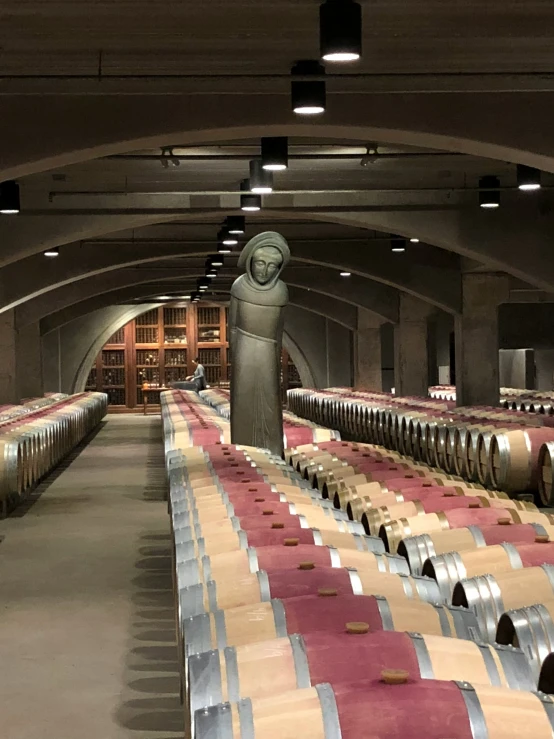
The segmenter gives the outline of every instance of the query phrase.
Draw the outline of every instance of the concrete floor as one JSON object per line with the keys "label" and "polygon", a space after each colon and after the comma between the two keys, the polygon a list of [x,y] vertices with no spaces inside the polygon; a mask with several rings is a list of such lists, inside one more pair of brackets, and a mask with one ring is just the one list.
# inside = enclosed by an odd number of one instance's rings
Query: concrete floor
{"label": "concrete floor", "polygon": [[179,703],[171,587],[168,517],[163,499],[164,475],[160,417],[110,416],[100,430],[39,487],[28,503],[0,525],[0,600],[0,736],[4,739],[170,739],[183,736],[182,712]]}

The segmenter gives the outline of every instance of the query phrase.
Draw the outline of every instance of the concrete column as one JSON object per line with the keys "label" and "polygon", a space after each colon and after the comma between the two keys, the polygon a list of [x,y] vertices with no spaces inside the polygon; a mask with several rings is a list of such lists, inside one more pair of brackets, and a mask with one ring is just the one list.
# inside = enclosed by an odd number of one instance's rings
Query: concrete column
{"label": "concrete column", "polygon": [[43,396],[40,330],[38,324],[33,324],[17,330],[14,311],[10,310],[0,314],[0,403],[18,403],[25,398]]}
{"label": "concrete column", "polygon": [[462,276],[462,315],[456,318],[456,361],[457,405],[499,405],[499,351],[498,306],[509,298],[509,276],[484,273],[469,273]]}
{"label": "concrete column", "polygon": [[384,321],[377,315],[363,308],[358,308],[358,324],[354,339],[354,380],[355,388],[359,390],[383,391],[382,364],[381,326]]}
{"label": "concrete column", "polygon": [[20,401],[17,396],[16,383],[16,335],[14,310],[10,310],[0,314],[0,404],[16,404]]}
{"label": "concrete column", "polygon": [[399,322],[395,329],[395,391],[397,395],[413,395],[426,397],[428,393],[429,382],[428,319],[434,309],[431,305],[409,295],[401,293]]}

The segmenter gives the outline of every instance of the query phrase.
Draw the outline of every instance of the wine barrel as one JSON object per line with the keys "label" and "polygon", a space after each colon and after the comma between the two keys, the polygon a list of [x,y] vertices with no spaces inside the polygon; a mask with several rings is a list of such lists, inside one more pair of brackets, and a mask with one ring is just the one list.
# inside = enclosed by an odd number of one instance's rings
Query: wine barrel
{"label": "wine barrel", "polygon": [[404,518],[382,525],[379,531],[379,536],[383,539],[386,550],[395,554],[399,543],[402,539],[415,535],[458,528],[465,528],[470,525],[493,525],[503,521],[507,524],[516,523],[528,523],[535,522],[549,525],[554,522],[554,518],[545,514],[511,510],[503,510],[491,508],[481,509],[459,509]]}
{"label": "wine barrel", "polygon": [[537,692],[513,691],[502,688],[450,681],[414,681],[409,674],[393,670],[383,670],[381,680],[335,685],[326,683],[265,698],[246,699],[235,703],[221,703],[198,710],[193,718],[196,739],[252,739],[288,739],[293,736],[308,739],[360,739],[364,737],[395,739],[414,737],[431,739],[550,739],[554,731],[553,702],[550,696]]}
{"label": "wine barrel", "polygon": [[521,544],[503,543],[499,545],[481,548],[471,551],[460,552],[454,551],[429,558],[423,566],[422,574],[436,580],[438,584],[445,603],[449,601],[456,583],[462,580],[485,574],[495,575],[502,572],[540,566],[544,564],[554,565],[554,542],[543,541],[539,537],[539,542],[530,544]]}
{"label": "wine barrel", "polygon": [[434,497],[422,500],[415,500],[367,510],[361,514],[361,522],[366,533],[373,535],[378,534],[381,526],[399,518],[405,518],[460,509],[472,510],[485,508],[488,499],[457,496],[452,498]]}
{"label": "wine barrel", "polygon": [[554,565],[543,565],[542,566],[500,573],[496,575],[484,575],[468,579],[457,583],[454,589],[452,599],[452,604],[471,608],[476,614],[482,634],[489,640],[494,640],[501,615],[505,612],[554,598]]}
{"label": "wine barrel", "polygon": [[545,506],[554,506],[553,474],[554,442],[546,442],[541,446],[537,463],[538,471],[537,487],[540,501]]}
{"label": "wine barrel", "polygon": [[397,555],[407,558],[412,574],[421,575],[424,563],[428,558],[454,551],[468,551],[483,547],[496,545],[504,542],[521,543],[534,543],[538,535],[549,540],[554,540],[554,528],[543,526],[539,524],[510,524],[512,525],[470,526],[463,528],[440,531],[408,537],[398,542]]}
{"label": "wine barrel", "polygon": [[542,427],[540,428],[523,428],[500,433],[496,432],[492,435],[490,450],[490,464],[492,484],[496,487],[510,492],[514,491],[518,492],[537,489],[540,468],[539,459],[539,451],[544,442],[554,442],[554,428]]}
{"label": "wine barrel", "polygon": [[191,532],[195,538],[203,538],[207,541],[219,538],[221,534],[226,532],[237,531],[241,528],[247,532],[259,529],[266,530],[279,530],[287,528],[298,530],[316,527],[322,530],[336,531],[342,533],[365,533],[361,523],[342,520],[332,515],[333,511],[329,509],[314,509],[310,513],[304,512],[300,515],[285,514],[266,516],[262,515],[243,516],[239,518],[233,517],[201,525],[197,525],[192,528],[186,525],[189,521],[188,515],[182,514],[175,514],[172,519],[174,528],[184,528]]}
{"label": "wine barrel", "polygon": [[247,533],[241,529],[237,531],[229,532],[206,540],[198,536],[201,532],[185,528],[174,531],[174,541],[180,561],[184,561],[197,557],[210,556],[247,548],[251,546],[257,547],[272,546],[297,546],[301,544],[314,544],[318,546],[332,546],[370,552],[381,553],[385,551],[384,545],[381,539],[377,537],[315,529],[257,529]]}
{"label": "wine barrel", "polygon": [[524,690],[534,690],[534,682],[525,656],[521,650],[452,638],[396,632],[381,631],[375,633],[335,634],[329,633],[295,634],[282,638],[196,654],[188,660],[189,705],[193,716],[195,710],[224,701],[236,702],[241,698],[255,698],[273,695],[323,682],[339,685],[357,679],[378,679],[384,669],[391,667],[408,672],[413,678],[468,681],[479,684]]}
{"label": "wine barrel", "polygon": [[367,623],[370,632],[384,631],[406,631],[478,641],[482,641],[477,622],[473,613],[467,609],[400,598],[387,598],[380,596],[347,595],[330,597],[326,595],[304,596],[282,600],[276,599],[264,603],[211,612],[185,619],[183,625],[185,657],[214,649],[219,649],[282,637],[295,633],[305,634],[317,632],[344,633],[346,623]]}
{"label": "wine barrel", "polygon": [[352,568],[339,568],[321,567],[311,570],[293,569],[264,571],[260,570],[256,573],[203,583],[181,588],[179,584],[179,572],[181,565],[178,565],[177,577],[180,617],[184,618],[219,609],[269,601],[273,598],[287,598],[305,595],[316,595],[322,591],[335,591],[341,595],[379,595],[404,598],[411,597],[434,603],[440,603],[440,594],[436,581],[427,578],[359,570]]}
{"label": "wine barrel", "polygon": [[316,567],[353,567],[362,571],[368,571],[410,574],[407,561],[403,557],[382,553],[360,552],[353,549],[336,549],[332,547],[320,547],[313,545],[300,545],[295,547],[281,546],[250,548],[213,556],[205,556],[200,559],[193,559],[179,562],[179,582],[181,587],[187,587],[199,583],[246,575],[263,570],[267,571],[292,568],[314,569]]}
{"label": "wine barrel", "polygon": [[[535,678],[538,682],[543,662],[554,650],[554,599],[549,599],[541,603],[505,612],[499,620],[496,635],[496,641],[500,644],[518,646],[523,650],[527,657]],[[548,692],[552,692],[554,686],[551,686]]]}

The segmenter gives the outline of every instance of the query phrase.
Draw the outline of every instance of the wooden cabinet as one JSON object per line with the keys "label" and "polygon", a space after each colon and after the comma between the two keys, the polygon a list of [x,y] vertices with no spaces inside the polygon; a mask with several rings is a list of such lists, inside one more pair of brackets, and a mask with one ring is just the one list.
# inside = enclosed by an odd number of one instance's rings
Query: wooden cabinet
{"label": "wooden cabinet", "polygon": [[[184,380],[194,372],[193,358],[198,357],[206,372],[206,380],[209,385],[227,384],[230,379],[231,371],[231,360],[228,342],[228,308],[210,303],[192,304],[178,302],[166,304],[146,312],[129,323],[112,336],[103,348],[91,370],[86,385],[87,390],[99,390],[107,393],[112,410],[121,410],[142,408],[143,400],[142,383],[146,382],[157,387]],[[287,353],[283,351],[282,376],[283,393],[290,387],[298,387],[298,374]]]}

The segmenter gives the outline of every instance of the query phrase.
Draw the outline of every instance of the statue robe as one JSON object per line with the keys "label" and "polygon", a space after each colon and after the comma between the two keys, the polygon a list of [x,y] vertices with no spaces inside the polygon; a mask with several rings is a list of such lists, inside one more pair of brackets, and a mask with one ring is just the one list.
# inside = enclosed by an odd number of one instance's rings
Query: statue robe
{"label": "statue robe", "polygon": [[232,285],[229,318],[231,359],[232,363],[231,388],[231,443],[266,448],[279,455],[283,454],[283,430],[281,388],[281,350],[284,318],[283,309],[288,302],[288,288],[280,279],[268,286],[258,285],[248,272],[239,277]]}

